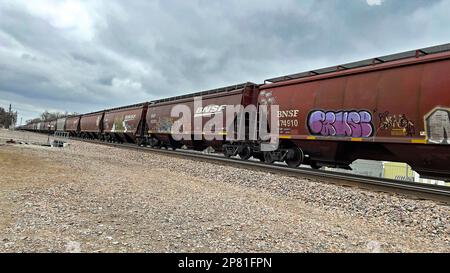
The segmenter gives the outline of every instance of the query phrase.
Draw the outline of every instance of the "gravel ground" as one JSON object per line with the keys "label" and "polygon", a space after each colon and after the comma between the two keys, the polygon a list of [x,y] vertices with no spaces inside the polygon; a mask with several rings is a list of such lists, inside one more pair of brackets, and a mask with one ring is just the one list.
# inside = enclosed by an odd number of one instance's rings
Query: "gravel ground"
{"label": "gravel ground", "polygon": [[50,148],[33,145],[4,145],[4,139],[33,138],[35,142],[46,142],[48,136],[0,130],[0,214],[0,252],[450,252],[450,207],[430,201],[408,199],[407,197],[333,185],[307,179],[303,179],[222,165],[115,148],[74,141],[67,148]]}

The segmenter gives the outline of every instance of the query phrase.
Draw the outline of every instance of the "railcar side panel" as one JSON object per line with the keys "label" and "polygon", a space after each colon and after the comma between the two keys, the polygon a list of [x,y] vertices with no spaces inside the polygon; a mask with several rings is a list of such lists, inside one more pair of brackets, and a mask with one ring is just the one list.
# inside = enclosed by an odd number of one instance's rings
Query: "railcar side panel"
{"label": "railcar side panel", "polygon": [[[165,145],[174,145],[174,141],[171,135],[172,127],[175,121],[181,118],[181,115],[177,117],[171,117],[172,108],[179,104],[190,110],[189,124],[185,124],[187,128],[183,128],[183,134],[191,138],[191,141],[187,140],[181,141],[179,145],[185,145],[189,147],[199,146],[196,148],[201,149],[208,146],[212,146],[220,151],[222,140],[214,141],[206,141],[203,136],[205,132],[203,130],[205,126],[216,114],[223,113],[222,128],[214,128],[214,132],[224,138],[227,123],[226,118],[226,106],[230,105],[234,106],[239,105],[245,107],[249,104],[254,104],[256,107],[257,92],[255,86],[247,87],[248,88],[227,92],[219,93],[202,97],[202,106],[194,105],[194,97],[182,100],[178,100],[149,106],[146,119],[149,128],[148,133],[156,138]],[[199,139],[196,141],[193,139],[196,134]]]}
{"label": "railcar side panel", "polygon": [[49,122],[49,130],[52,134],[56,129],[56,126],[57,120],[53,120]]}
{"label": "railcar side panel", "polygon": [[80,123],[80,130],[81,132],[90,133],[100,133],[101,131],[102,124],[103,112],[99,113],[89,115],[85,115],[81,116]]}
{"label": "railcar side panel", "polygon": [[106,112],[103,123],[105,133],[125,133],[136,134],[143,112],[143,107],[138,108],[130,109],[125,109],[117,111],[111,112]]}
{"label": "railcar side panel", "polygon": [[73,117],[69,117],[66,119],[65,128],[65,132],[67,132],[71,135],[69,136],[77,136],[79,132],[79,128],[80,116],[77,116]]}
{"label": "railcar side panel", "polygon": [[409,163],[413,168],[424,176],[448,178],[450,173],[450,108],[450,62],[448,58],[436,61],[412,64],[361,73],[282,85],[262,85],[259,99],[270,97],[273,103],[279,104],[280,134],[282,139],[288,139],[300,147],[316,161],[326,165],[347,166],[357,158],[366,159],[398,161]]}
{"label": "railcar side panel", "polygon": [[51,122],[43,122],[41,125],[41,132],[47,133],[48,131],[49,133],[50,123]]}
{"label": "railcar side panel", "polygon": [[55,130],[58,131],[65,131],[66,118],[58,118],[56,122],[56,126]]}
{"label": "railcar side panel", "polygon": [[146,115],[148,104],[146,103],[139,106],[130,107],[130,108],[125,107],[121,109],[106,111],[103,120],[103,133],[106,140],[110,140],[118,138],[122,141],[131,142],[135,142],[137,136],[142,136],[142,128],[145,124],[142,119]]}

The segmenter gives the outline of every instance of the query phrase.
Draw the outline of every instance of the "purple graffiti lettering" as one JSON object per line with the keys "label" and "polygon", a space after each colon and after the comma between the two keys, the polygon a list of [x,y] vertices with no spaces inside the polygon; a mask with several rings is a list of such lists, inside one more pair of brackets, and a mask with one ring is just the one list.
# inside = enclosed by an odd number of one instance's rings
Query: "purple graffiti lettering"
{"label": "purple graffiti lettering", "polygon": [[314,111],[310,116],[309,123],[310,129],[313,133],[314,134],[329,135],[333,135],[337,134],[335,128],[331,125],[335,122],[335,117],[334,113],[331,112],[325,113],[322,111]]}
{"label": "purple graffiti lettering", "polygon": [[347,122],[348,116],[348,112],[339,112],[335,114],[336,118],[336,120],[334,124],[334,126],[336,130],[336,135],[341,136],[350,136],[352,132],[352,128],[350,126]]}
{"label": "purple graffiti lettering", "polygon": [[352,132],[351,136],[354,137],[361,137],[362,135],[361,124],[360,126],[361,118],[358,112],[350,112],[348,115],[348,119],[347,121],[352,130]]}
{"label": "purple graffiti lettering", "polygon": [[317,111],[310,113],[308,124],[310,132],[313,134],[319,134],[322,130],[323,125],[323,121],[325,121],[325,113],[321,111]]}
{"label": "purple graffiti lettering", "polygon": [[366,111],[340,111],[336,112],[332,111],[327,111],[317,110],[310,113],[308,120],[308,127],[311,134],[316,135],[346,137],[368,137],[372,136],[373,132],[372,116],[370,112]]}
{"label": "purple graffiti lettering", "polygon": [[361,128],[361,137],[368,137],[372,136],[373,132],[372,117],[371,113],[367,111],[360,111],[359,114],[361,118],[360,124]]}

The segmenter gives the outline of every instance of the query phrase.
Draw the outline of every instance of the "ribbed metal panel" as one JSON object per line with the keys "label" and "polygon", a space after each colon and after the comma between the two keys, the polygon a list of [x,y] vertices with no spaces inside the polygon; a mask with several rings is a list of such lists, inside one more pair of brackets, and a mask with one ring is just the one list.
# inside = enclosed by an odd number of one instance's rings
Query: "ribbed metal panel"
{"label": "ribbed metal panel", "polygon": [[450,51],[450,42],[449,44],[445,44],[426,48],[388,55],[376,58],[368,59],[336,66],[324,68],[316,70],[299,73],[267,79],[265,82],[275,83],[295,79],[310,77],[316,75],[320,75],[339,71],[349,69],[357,68],[374,65],[375,64],[395,61],[424,55],[440,53]]}
{"label": "ribbed metal panel", "polygon": [[204,91],[189,94],[185,95],[177,96],[163,99],[155,100],[151,101],[150,104],[155,104],[165,102],[180,100],[193,97],[202,96],[219,93],[225,92],[229,92],[237,90],[243,89],[248,86],[253,86],[256,84],[249,82],[245,83],[230,86],[221,88]]}

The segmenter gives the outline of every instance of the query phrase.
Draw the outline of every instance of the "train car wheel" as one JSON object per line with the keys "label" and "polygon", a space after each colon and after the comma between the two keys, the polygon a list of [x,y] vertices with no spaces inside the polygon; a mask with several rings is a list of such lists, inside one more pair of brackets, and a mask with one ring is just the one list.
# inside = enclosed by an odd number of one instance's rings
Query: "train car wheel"
{"label": "train car wheel", "polygon": [[274,156],[273,156],[272,152],[264,152],[263,155],[265,164],[266,163],[271,164],[275,162]]}
{"label": "train car wheel", "polygon": [[300,166],[303,162],[304,158],[304,154],[302,150],[299,147],[295,146],[294,146],[289,149],[289,153],[288,157],[285,161],[288,166],[294,168]]}
{"label": "train car wheel", "polygon": [[251,156],[251,151],[249,147],[247,146],[245,146],[241,151],[240,153],[239,151],[239,155],[242,160],[248,160]]}
{"label": "train car wheel", "polygon": [[261,160],[259,161],[263,162],[265,161],[264,156],[264,154],[260,152],[260,153],[255,154],[252,156],[256,159]]}
{"label": "train car wheel", "polygon": [[226,149],[224,149],[223,154],[224,152],[224,156],[227,158],[229,158],[234,154]]}

